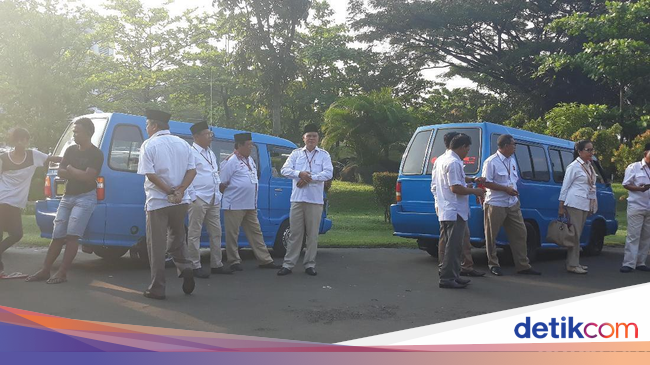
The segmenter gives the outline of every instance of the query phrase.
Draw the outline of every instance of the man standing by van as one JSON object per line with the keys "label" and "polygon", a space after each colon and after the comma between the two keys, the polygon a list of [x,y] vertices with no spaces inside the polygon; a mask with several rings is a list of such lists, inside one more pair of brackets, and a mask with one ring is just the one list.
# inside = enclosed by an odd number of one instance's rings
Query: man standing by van
{"label": "man standing by van", "polygon": [[505,229],[514,260],[517,273],[529,275],[541,275],[541,273],[531,268],[527,255],[527,230],[522,216],[517,187],[518,175],[515,161],[512,157],[515,152],[516,143],[512,135],[506,134],[500,136],[497,141],[498,151],[485,160],[482,174],[486,179],[485,185],[487,189],[484,207],[484,223],[488,264],[491,274],[502,277],[503,273],[500,267],[496,251],[496,237],[501,227]]}
{"label": "man standing by van", "polygon": [[[192,262],[194,277],[207,278],[210,273],[217,274],[232,274],[230,270],[224,270],[222,261],[220,212],[222,195],[219,189],[220,182],[218,160],[211,148],[213,133],[206,122],[199,122],[190,127],[195,142],[192,147],[196,166],[196,176],[188,189],[192,202],[189,208],[188,239],[189,257]],[[211,272],[202,271],[200,259],[200,241],[202,228],[205,224],[210,240],[210,262]]]}
{"label": "man standing by van", "polygon": [[148,289],[143,293],[145,297],[153,299],[165,299],[165,252],[170,254],[176,266],[179,277],[183,278],[183,291],[187,294],[191,294],[195,286],[192,267],[192,263],[188,258],[184,223],[190,201],[189,194],[186,190],[196,175],[194,156],[188,143],[176,136],[171,135],[169,129],[170,114],[161,111],[147,110],[146,115],[147,119],[146,127],[149,138],[141,146],[138,174],[146,176],[144,187],[146,198],[145,208],[146,212],[146,236],[152,281]]}
{"label": "man standing by van", "polygon": [[463,160],[468,154],[471,143],[471,137],[461,133],[453,138],[450,145],[452,150],[436,164],[436,198],[438,202],[438,218],[445,231],[445,248],[445,255],[440,272],[439,287],[452,289],[465,288],[470,281],[459,277],[461,264],[462,248],[469,212],[469,204],[468,195],[473,194],[483,199],[484,193],[483,189],[470,189],[466,185]]}
{"label": "man standing by van", "polygon": [[319,229],[323,208],[324,182],[330,180],[333,175],[333,168],[330,156],[328,152],[318,147],[319,137],[317,125],[310,124],[305,127],[303,137],[305,147],[294,150],[284,164],[281,171],[283,176],[293,179],[293,188],[291,197],[290,224],[290,235],[288,245],[283,264],[277,275],[282,276],[290,274],[297,263],[302,247],[303,239],[306,233],[306,250],[303,262],[307,275],[316,276],[315,262],[317,251]]}
{"label": "man standing by van", "polygon": [[[96,189],[97,185],[96,180],[101,170],[104,159],[102,152],[92,144],[91,138],[95,131],[93,121],[87,118],[80,118],[73,123],[73,136],[75,144],[66,149],[58,170],[58,176],[67,180],[64,195],[59,204],[54,222],[51,242],[45,260],[43,268],[36,273],[27,277],[26,281],[30,282],[46,280],[47,284],[59,284],[67,281],[67,273],[77,253],[80,239],[83,235],[97,203]],[[50,277],[52,266],[58,257],[64,245],[66,246],[61,265],[58,271],[54,276]]]}
{"label": "man standing by van", "polygon": [[[474,263],[472,258],[469,225],[466,225],[465,236],[462,247],[461,276],[481,277],[485,275],[485,273],[474,269]],[[433,164],[432,173],[431,191],[434,197],[434,202],[436,214],[438,215],[438,202],[436,198],[436,165],[442,158],[447,156],[450,152],[450,144],[452,139],[460,133],[452,131],[444,135],[443,140],[446,150],[444,154],[439,156]],[[445,246],[444,242],[446,242],[444,226],[440,225],[438,245],[438,253],[439,271],[441,269],[445,254]],[[465,181],[468,183],[485,182],[484,177],[474,178],[466,177]]]}
{"label": "man standing by van", "polygon": [[234,135],[235,143],[235,151],[222,163],[220,175],[221,180],[220,189],[223,194],[222,205],[224,212],[224,219],[226,227],[226,249],[230,271],[243,271],[238,250],[238,239],[240,227],[242,227],[260,267],[268,269],[277,269],[281,268],[274,263],[264,242],[257,214],[258,182],[257,167],[251,155],[253,149],[253,145],[251,133],[240,133]]}

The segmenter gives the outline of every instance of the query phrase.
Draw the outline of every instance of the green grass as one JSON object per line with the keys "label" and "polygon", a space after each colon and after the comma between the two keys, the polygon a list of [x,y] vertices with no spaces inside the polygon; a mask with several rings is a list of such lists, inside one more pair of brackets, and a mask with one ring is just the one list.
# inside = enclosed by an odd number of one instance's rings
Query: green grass
{"label": "green grass", "polygon": [[[383,210],[376,202],[373,190],[371,185],[335,181],[329,193],[329,217],[333,222],[333,229],[326,234],[319,237],[319,246],[324,247],[416,247],[415,240],[396,237],[392,235],[393,231],[392,225],[384,220]],[[613,236],[607,236],[605,241],[606,245],[620,245],[625,243],[627,221],[626,216],[627,201],[620,199],[628,194],[621,184],[613,184],[613,188],[617,201],[617,216],[619,227],[617,234]],[[19,245],[26,246],[45,246],[49,245],[49,240],[40,238],[40,232],[33,215],[23,215],[23,222],[25,234]]]}

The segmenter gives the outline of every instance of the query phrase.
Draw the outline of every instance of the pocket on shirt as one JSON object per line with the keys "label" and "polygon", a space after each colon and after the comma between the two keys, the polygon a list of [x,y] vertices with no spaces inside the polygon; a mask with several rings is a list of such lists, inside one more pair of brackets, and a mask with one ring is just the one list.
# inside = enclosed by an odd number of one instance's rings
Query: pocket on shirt
{"label": "pocket on shirt", "polygon": [[497,172],[496,176],[495,177],[496,182],[502,185],[507,185],[508,181],[509,182],[507,173]]}
{"label": "pocket on shirt", "polygon": [[580,191],[574,191],[576,192],[572,192],[568,193],[571,194],[577,197],[578,197],[582,198],[587,199],[587,193]]}

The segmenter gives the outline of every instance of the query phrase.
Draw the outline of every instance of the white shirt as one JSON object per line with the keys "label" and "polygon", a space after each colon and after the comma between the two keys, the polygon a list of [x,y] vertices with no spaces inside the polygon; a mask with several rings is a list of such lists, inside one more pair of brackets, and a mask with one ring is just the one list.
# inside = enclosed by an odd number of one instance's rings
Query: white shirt
{"label": "white shirt", "polygon": [[[0,158],[0,204],[5,204],[22,209],[26,207],[28,198],[31,180],[37,167],[43,166],[49,156],[37,150],[26,150],[25,161],[12,161],[9,151],[4,155],[3,159],[7,158],[7,163],[3,164],[3,160]],[[29,158],[30,152],[34,158]]]}
{"label": "white shirt", "polygon": [[[565,206],[571,207],[589,212],[590,210],[590,200],[595,199],[597,201],[595,184],[596,176],[592,166],[578,157],[567,167],[564,178],[559,198],[560,201],[564,201]],[[585,169],[593,176],[593,183],[590,187],[588,174]],[[596,206],[592,214],[597,210]]]}
{"label": "white shirt", "polygon": [[[509,157],[504,156],[501,152],[498,151],[486,159],[483,167],[482,176],[485,177],[487,182],[494,183],[507,187],[511,187],[517,190],[518,175],[515,160],[512,155]],[[502,207],[511,207],[516,204],[518,200],[518,196],[511,196],[505,192],[486,188],[485,203],[493,206]]]}
{"label": "white shirt", "polygon": [[[157,132],[143,143],[141,147],[139,164],[137,173],[141,175],[151,174],[155,174],[170,187],[174,188],[179,186],[188,170],[195,169],[195,160],[189,144],[179,137],[170,134],[170,130],[162,130]],[[175,205],[167,201],[167,193],[160,189],[147,178],[145,179],[144,188],[146,197],[145,210],[151,211]],[[181,204],[191,203],[189,193],[186,189]]]}
{"label": "white shirt", "polygon": [[[317,147],[310,153],[305,146],[294,150],[285,162],[281,170],[281,174],[286,177],[293,179],[293,188],[290,202],[302,202],[318,204],[324,204],[323,194],[324,190],[324,182],[330,180],[333,175],[333,167],[329,153],[323,149]],[[311,173],[312,182],[301,188],[297,188],[297,182],[300,181],[299,174],[303,170]]]}
{"label": "white shirt", "polygon": [[436,212],[437,212],[438,208],[438,201],[436,198],[436,169],[438,161],[444,157],[448,156],[450,150],[446,150],[443,154],[437,157],[433,164],[432,170],[431,191],[434,198],[434,204]]}
{"label": "white shirt", "polygon": [[459,215],[465,222],[469,217],[469,195],[460,195],[454,194],[451,190],[451,186],[456,185],[466,186],[464,168],[463,162],[455,152],[450,151],[449,154],[437,161],[436,168],[436,199],[438,203],[438,215],[439,221],[456,221]]}
{"label": "white shirt", "polygon": [[257,209],[258,186],[259,184],[257,176],[257,168],[252,157],[244,158],[240,158],[234,153],[222,162],[220,175],[221,181],[227,185],[222,197],[222,209],[227,210],[250,210]]}
{"label": "white shirt", "polygon": [[[646,184],[650,184],[650,166],[648,166],[644,160],[630,164],[626,169],[624,179],[622,184],[624,185],[642,186]],[[644,192],[638,191],[628,191],[629,194],[627,199],[628,203],[628,209],[633,210],[639,210],[650,211],[650,190]]]}
{"label": "white shirt", "polygon": [[221,181],[219,176],[218,159],[210,148],[205,149],[194,142],[192,149],[197,173],[193,181],[188,190],[191,200],[194,201],[198,198],[209,204],[214,200],[214,205],[220,205],[222,196],[219,187]]}

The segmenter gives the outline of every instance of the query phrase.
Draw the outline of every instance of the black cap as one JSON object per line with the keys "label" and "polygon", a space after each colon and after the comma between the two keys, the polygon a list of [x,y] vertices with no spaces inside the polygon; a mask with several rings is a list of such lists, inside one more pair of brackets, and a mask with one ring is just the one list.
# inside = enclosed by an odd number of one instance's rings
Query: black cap
{"label": "black cap", "polygon": [[194,135],[198,134],[203,131],[210,128],[207,122],[203,121],[204,122],[199,122],[194,124],[190,127],[191,133]]}
{"label": "black cap", "polygon": [[171,117],[171,114],[161,111],[157,110],[147,109],[145,113],[147,119],[164,123],[168,123]]}
{"label": "black cap", "polygon": [[303,134],[310,133],[310,132],[314,132],[319,133],[319,129],[317,125],[315,124],[309,124],[304,127],[304,131]]}
{"label": "black cap", "polygon": [[252,139],[251,133],[240,133],[234,135],[235,142],[242,144],[243,143]]}

